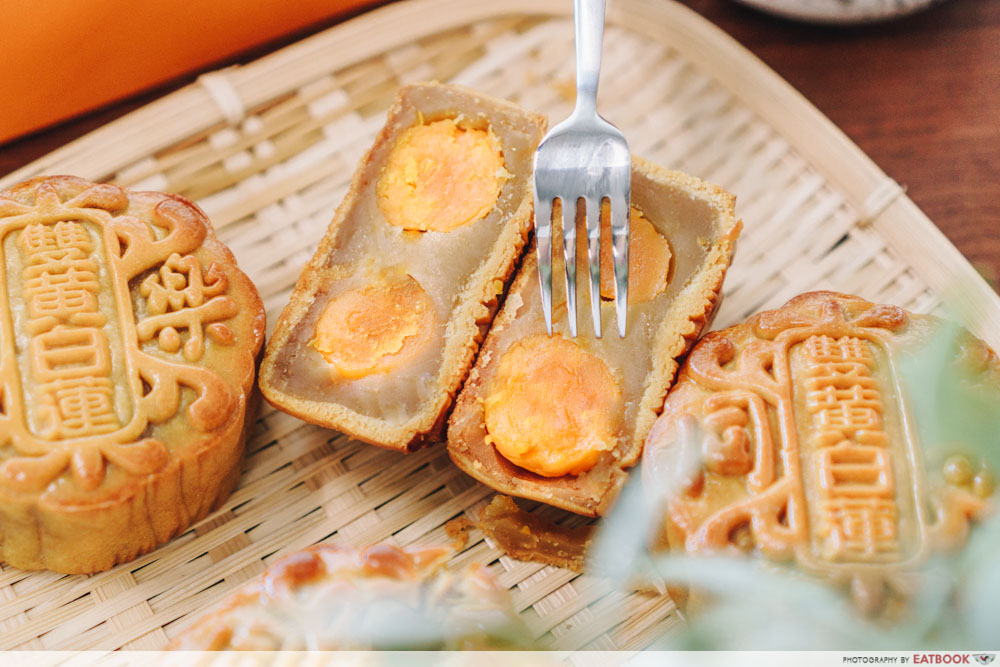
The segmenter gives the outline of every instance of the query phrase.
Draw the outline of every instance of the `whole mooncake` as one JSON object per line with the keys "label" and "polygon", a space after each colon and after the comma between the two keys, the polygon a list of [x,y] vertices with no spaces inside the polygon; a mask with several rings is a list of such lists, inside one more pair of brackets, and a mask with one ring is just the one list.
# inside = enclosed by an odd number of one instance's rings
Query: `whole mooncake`
{"label": "whole mooncake", "polygon": [[402,547],[386,544],[357,549],[322,544],[290,554],[273,564],[262,576],[240,588],[174,638],[168,648],[175,650],[268,650],[409,649],[437,650],[514,648],[524,643],[525,630],[516,614],[510,594],[483,565],[474,564],[459,573],[447,570],[444,563],[455,553],[449,546]]}
{"label": "whole mooncake", "polygon": [[[663,497],[664,505],[663,535],[671,549],[693,553],[752,553],[774,562],[791,562],[804,571],[849,591],[860,610],[893,616],[912,588],[911,573],[933,553],[963,544],[971,521],[987,513],[995,487],[985,451],[976,451],[951,428],[940,428],[953,415],[939,414],[948,397],[938,395],[930,409],[917,410],[915,400],[927,392],[966,391],[975,396],[1000,390],[1000,362],[986,345],[965,332],[950,346],[932,382],[915,382],[906,369],[926,367],[942,340],[943,320],[833,292],[813,292],[796,297],[777,310],[763,312],[734,327],[706,335],[691,351],[647,440],[643,464],[644,486]],[[951,386],[943,380],[950,372],[963,379]]]}
{"label": "whole mooncake", "polygon": [[134,191],[72,177],[37,178],[0,193],[0,391],[0,559],[21,568],[84,574],[104,570],[155,548],[201,518],[226,497],[238,479],[258,355],[264,334],[264,311],[257,292],[197,206],[179,196]]}

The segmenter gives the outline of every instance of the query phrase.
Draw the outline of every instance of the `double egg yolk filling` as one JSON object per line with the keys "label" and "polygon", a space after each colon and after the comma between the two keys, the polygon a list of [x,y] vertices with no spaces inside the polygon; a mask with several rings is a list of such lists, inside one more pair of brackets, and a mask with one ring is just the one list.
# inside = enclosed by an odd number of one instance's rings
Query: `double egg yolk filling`
{"label": "double egg yolk filling", "polygon": [[[403,131],[390,151],[375,187],[377,205],[389,224],[406,230],[447,232],[484,218],[497,204],[502,187],[508,177],[499,141],[492,130],[462,127],[453,119],[444,119],[428,123],[421,122]],[[351,380],[392,371],[415,359],[429,341],[436,321],[432,302],[418,282],[408,275],[379,279],[370,284],[343,292],[330,300],[318,318],[311,344],[335,370],[339,377]]]}
{"label": "double egg yolk filling", "polygon": [[503,184],[508,177],[499,141],[492,130],[461,127],[452,118],[417,124],[403,131],[389,154],[376,186],[376,198],[378,206],[388,223],[406,230],[448,232],[485,217],[497,204]]}
{"label": "double egg yolk filling", "polygon": [[602,359],[584,350],[574,342],[559,335],[549,336],[541,334],[528,337],[517,342],[500,358],[497,370],[484,400],[484,413],[488,443],[492,443],[500,454],[517,466],[546,477],[580,474],[594,468],[602,452],[614,450],[624,409],[622,392],[615,377]]}
{"label": "double egg yolk filling", "polygon": [[426,345],[435,324],[435,316],[432,302],[418,282],[408,274],[378,281],[365,286],[346,291],[332,298],[321,313],[316,323],[312,345],[343,378],[355,379],[378,373],[389,372],[414,359]]}
{"label": "double egg yolk filling", "polygon": [[[602,453],[614,450],[625,407],[619,383],[603,360],[561,336],[533,335],[514,344],[502,357],[483,403],[488,440],[509,462],[545,477],[582,474],[595,466]],[[452,119],[417,124],[403,131],[388,156],[375,187],[376,203],[389,224],[406,230],[448,232],[483,218],[496,206],[504,183],[508,177],[499,143],[492,130],[461,127]],[[316,322],[312,345],[342,378],[353,379],[391,371],[413,360],[423,349],[436,322],[432,301],[417,281],[407,274],[342,292],[330,300]],[[629,302],[650,301],[667,287],[671,257],[670,244],[635,207],[630,212]],[[606,207],[602,210],[601,297],[614,298],[610,219]],[[578,260],[586,271],[586,235],[579,233]]]}

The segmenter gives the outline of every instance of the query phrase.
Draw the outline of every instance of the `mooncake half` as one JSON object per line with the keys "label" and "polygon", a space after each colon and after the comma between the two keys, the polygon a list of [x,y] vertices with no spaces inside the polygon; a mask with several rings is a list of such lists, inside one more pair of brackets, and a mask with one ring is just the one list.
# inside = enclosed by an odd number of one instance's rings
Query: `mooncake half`
{"label": "mooncake half", "polygon": [[[1000,361],[984,343],[965,333],[942,348],[943,320],[833,292],[816,292],[799,295],[779,309],[763,312],[736,326],[706,335],[691,351],[649,436],[643,460],[643,486],[663,500],[662,534],[671,549],[693,553],[751,554],[770,561],[791,562],[802,570],[849,591],[860,610],[892,616],[913,589],[912,573],[934,552],[962,545],[972,520],[985,515],[994,494],[993,472],[988,465],[991,452],[975,451],[947,421],[955,416],[940,413],[947,396],[918,411],[914,401],[918,393],[963,391],[973,398],[989,394],[1000,401]],[[906,369],[941,361],[930,382],[918,381]],[[940,384],[952,372],[960,382]]]}
{"label": "mooncake half", "polygon": [[[589,308],[580,306],[579,338],[569,338],[563,281],[554,279],[554,335],[547,336],[541,306],[536,261],[532,252],[525,260],[464,387],[449,422],[448,446],[451,459],[468,474],[503,493],[537,500],[592,517],[606,512],[642,451],[643,442],[663,402],[677,367],[677,362],[709,322],[719,302],[722,285],[741,226],[734,216],[734,198],[724,191],[692,177],[635,158],[632,170],[629,313],[628,334],[623,340],[615,333],[596,340],[590,333]],[[611,297],[610,256],[602,257],[602,294]],[[602,300],[602,317],[609,322],[614,316],[614,301]],[[553,262],[555,276],[563,276],[560,251]],[[585,305],[588,297],[581,288],[578,302]],[[586,252],[578,248],[577,260],[585,262]],[[601,246],[610,255],[610,242]]]}
{"label": "mooncake half", "polygon": [[408,452],[441,432],[446,413],[470,367],[531,229],[530,179],[532,155],[545,129],[545,118],[465,88],[423,82],[403,87],[380,134],[356,171],[349,190],[316,253],[303,272],[270,340],[261,370],[260,385],[265,397],[280,410],[383,447]]}
{"label": "mooncake half", "polygon": [[71,177],[36,178],[0,193],[0,398],[0,559],[16,567],[82,574],[106,569],[149,551],[187,528],[224,500],[238,480],[248,418],[252,418],[255,364],[264,336],[264,309],[253,284],[237,267],[232,253],[217,239],[204,213],[191,202],[173,195],[133,191]]}
{"label": "mooncake half", "polygon": [[509,594],[484,566],[475,564],[460,572],[447,571],[444,564],[454,551],[447,547],[405,547],[381,545],[358,549],[319,545],[282,557],[259,578],[241,588],[178,635],[168,647],[174,650],[347,650],[379,649],[440,650],[513,648],[523,643],[523,630]]}

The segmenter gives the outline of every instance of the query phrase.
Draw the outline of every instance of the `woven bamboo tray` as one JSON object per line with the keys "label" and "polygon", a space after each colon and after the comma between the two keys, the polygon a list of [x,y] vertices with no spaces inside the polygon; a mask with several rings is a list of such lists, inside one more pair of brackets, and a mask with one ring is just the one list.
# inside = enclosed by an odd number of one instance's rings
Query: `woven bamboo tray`
{"label": "woven bamboo tray", "polygon": [[[400,83],[431,78],[459,82],[562,119],[572,109],[573,41],[570,3],[554,0],[408,0],[367,14],[247,65],[216,72],[73,143],[0,180],[0,188],[39,174],[65,173],[187,195],[202,205],[261,292],[272,325],[344,193],[356,162],[372,140]],[[634,153],[718,183],[736,194],[745,229],[716,326],[725,326],[808,289],[831,288],[920,311],[937,310],[946,292],[976,333],[1000,348],[1000,301],[958,252],[887,176],[811,105],[742,47],[695,14],[670,0],[615,0],[609,9],[600,107],[624,131]],[[222,509],[155,553],[93,577],[0,570],[0,649],[160,649],[199,612],[288,552],[321,541],[361,545],[385,540],[400,544],[447,542],[444,523],[463,515],[473,519],[493,493],[457,471],[440,445],[406,457],[370,447],[265,407],[250,441],[242,483]],[[474,530],[467,549],[453,560],[456,566],[475,561],[490,565],[507,587],[542,647],[630,649],[642,647],[682,622],[669,597],[617,593],[595,578],[506,558]],[[568,524],[584,520],[546,507],[538,510]]]}

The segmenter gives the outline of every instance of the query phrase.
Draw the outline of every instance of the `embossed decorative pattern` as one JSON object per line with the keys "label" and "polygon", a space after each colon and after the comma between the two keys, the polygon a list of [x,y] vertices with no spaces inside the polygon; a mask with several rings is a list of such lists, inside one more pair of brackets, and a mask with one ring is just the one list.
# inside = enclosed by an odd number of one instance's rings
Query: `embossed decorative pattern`
{"label": "embossed decorative pattern", "polygon": [[[178,482],[182,497],[177,508],[159,509],[155,491],[139,505],[163,515],[140,522],[150,534],[134,542],[105,534],[135,526],[117,523],[102,524],[101,504],[130,503],[150,484],[170,485],[189,446],[233,449],[240,436],[256,351],[262,338],[262,312],[244,275],[233,290],[227,273],[239,272],[220,245],[202,250],[211,232],[199,210],[180,199],[146,192],[131,198],[123,188],[66,177],[30,181],[0,194],[0,261],[7,269],[0,298],[3,413],[0,417],[0,493],[5,533],[2,548],[7,560],[27,567],[74,571],[100,570],[152,548],[208,509],[205,496],[225,495],[224,473],[209,470],[203,483]],[[218,347],[233,347],[232,354],[212,354],[205,364],[205,329]],[[239,347],[231,324],[240,311],[236,301],[243,301]],[[18,512],[35,506],[39,515],[33,520],[18,519]],[[74,524],[73,512],[88,516],[88,524]],[[72,534],[85,527],[91,538]],[[237,449],[228,467],[239,462]],[[103,553],[102,541],[114,545]],[[119,473],[107,479],[111,466]]]}
{"label": "embossed decorative pattern", "polygon": [[[969,523],[988,509],[986,500],[941,478],[929,479],[923,465],[924,445],[910,410],[908,389],[897,373],[900,353],[920,342],[913,320],[925,331],[932,330],[934,320],[828,291],[800,295],[778,310],[761,312],[745,323],[709,334],[693,348],[648,442],[645,456],[655,461],[652,470],[675,470],[686,460],[695,461],[680,487],[669,496],[666,525],[667,539],[691,552],[757,548],[764,556],[777,560],[793,559],[803,570],[849,586],[859,605],[874,611],[892,591],[905,590],[905,575],[935,549],[950,548],[963,540]],[[688,453],[691,447],[683,432],[704,432],[702,452]],[[647,470],[651,484],[662,486],[665,481]],[[1000,367],[994,356],[987,356],[994,371]]]}
{"label": "embossed decorative pattern", "polygon": [[869,562],[899,558],[898,511],[888,437],[882,428],[883,404],[877,380],[873,376],[876,362],[867,342],[859,337],[845,336],[836,339],[823,335],[813,335],[802,344],[807,411],[812,415],[811,444],[820,454],[813,458],[820,500],[813,533],[824,557],[837,562]]}

